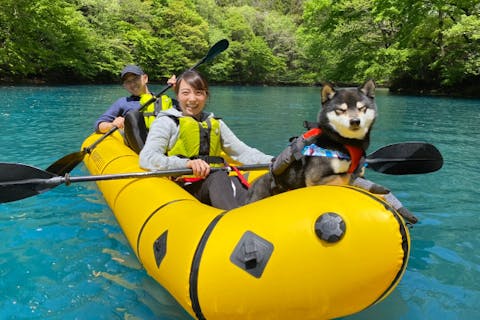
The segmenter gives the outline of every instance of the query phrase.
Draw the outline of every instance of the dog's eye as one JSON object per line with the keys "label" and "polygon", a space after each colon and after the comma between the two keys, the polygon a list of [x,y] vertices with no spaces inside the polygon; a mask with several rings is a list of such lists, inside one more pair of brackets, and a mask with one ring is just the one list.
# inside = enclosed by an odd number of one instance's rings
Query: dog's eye
{"label": "dog's eye", "polygon": [[338,115],[341,115],[345,113],[347,111],[343,109],[335,109],[335,113]]}
{"label": "dog's eye", "polygon": [[358,110],[360,112],[361,112],[365,113],[367,110],[367,106],[361,106],[363,107],[359,107]]}

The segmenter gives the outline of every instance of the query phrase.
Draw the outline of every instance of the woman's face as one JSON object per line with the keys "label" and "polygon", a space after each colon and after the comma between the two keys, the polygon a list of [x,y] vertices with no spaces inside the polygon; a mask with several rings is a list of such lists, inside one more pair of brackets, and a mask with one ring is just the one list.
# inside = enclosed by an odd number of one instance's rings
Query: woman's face
{"label": "woman's face", "polygon": [[199,115],[203,110],[205,106],[207,97],[207,92],[204,90],[195,89],[189,84],[185,81],[181,80],[179,84],[179,88],[177,98],[180,104],[180,107],[184,115],[195,117]]}

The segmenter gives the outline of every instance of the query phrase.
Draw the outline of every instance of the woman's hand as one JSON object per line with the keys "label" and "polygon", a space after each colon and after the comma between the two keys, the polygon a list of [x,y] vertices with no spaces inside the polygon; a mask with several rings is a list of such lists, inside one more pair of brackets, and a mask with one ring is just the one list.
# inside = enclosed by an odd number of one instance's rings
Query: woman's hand
{"label": "woman's hand", "polygon": [[210,172],[210,166],[208,163],[201,159],[193,159],[195,160],[191,160],[187,161],[187,168],[191,168],[195,176],[198,177],[204,178],[208,176]]}

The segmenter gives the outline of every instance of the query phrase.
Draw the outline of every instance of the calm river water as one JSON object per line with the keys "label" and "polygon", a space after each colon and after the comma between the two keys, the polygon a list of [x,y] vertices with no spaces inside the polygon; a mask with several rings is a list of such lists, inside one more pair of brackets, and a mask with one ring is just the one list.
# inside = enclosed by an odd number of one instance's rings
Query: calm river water
{"label": "calm river water", "polygon": [[[432,143],[443,153],[445,164],[441,170],[430,174],[410,176],[390,176],[368,171],[369,178],[390,187],[405,205],[420,218],[420,222],[411,229],[412,251],[407,271],[397,289],[384,301],[360,313],[344,319],[477,319],[480,314],[480,220],[478,192],[480,149],[476,144],[480,137],[480,100],[394,96],[379,89],[377,96],[379,114],[372,136],[371,152],[384,145],[406,141],[423,141]],[[148,276],[138,263],[94,182],[60,186],[36,197],[0,205],[0,319],[191,319],[168,293]],[[45,168],[66,154],[78,151],[84,138],[92,132],[93,122],[116,98],[125,94],[121,86],[8,87],[0,87],[0,130],[1,162],[18,162]],[[271,154],[280,153],[290,137],[301,133],[303,120],[315,120],[320,96],[318,88],[268,87],[217,87],[213,88],[208,108],[224,119],[240,138],[249,144]],[[89,175],[82,163],[73,171],[72,175]],[[152,86],[156,93],[162,87]]]}

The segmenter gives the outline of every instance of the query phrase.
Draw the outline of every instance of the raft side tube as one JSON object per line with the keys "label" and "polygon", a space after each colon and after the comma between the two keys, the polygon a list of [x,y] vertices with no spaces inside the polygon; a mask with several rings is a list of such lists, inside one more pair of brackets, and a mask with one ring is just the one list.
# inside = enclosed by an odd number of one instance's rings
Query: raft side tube
{"label": "raft side tube", "polygon": [[[402,247],[405,238],[400,234],[398,221],[391,211],[387,210],[382,202],[355,190],[341,187],[321,186],[292,191],[228,212],[218,223],[211,235],[201,258],[198,285],[198,294],[202,312],[207,319],[305,319],[334,318],[356,313],[373,304],[397,283],[398,277],[405,269],[407,252]],[[252,232],[273,245],[273,252],[259,279],[232,263],[231,255],[240,240],[246,232]],[[334,212],[343,218],[346,226],[345,234],[338,242],[330,243],[319,239],[315,231],[315,223],[321,215]]]}
{"label": "raft side tube", "polygon": [[[138,239],[138,253],[139,259],[149,274],[174,296],[181,305],[195,318],[195,313],[192,306],[192,301],[190,297],[191,277],[192,266],[195,254],[208,227],[224,211],[201,204],[197,201],[184,200],[172,202],[162,208],[146,222]],[[159,253],[164,256],[158,257]]]}

